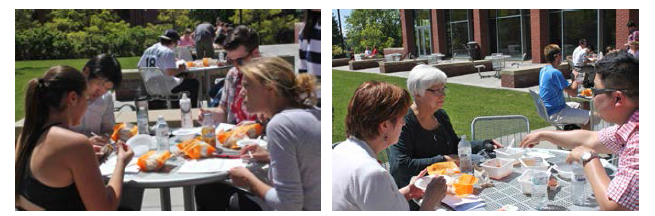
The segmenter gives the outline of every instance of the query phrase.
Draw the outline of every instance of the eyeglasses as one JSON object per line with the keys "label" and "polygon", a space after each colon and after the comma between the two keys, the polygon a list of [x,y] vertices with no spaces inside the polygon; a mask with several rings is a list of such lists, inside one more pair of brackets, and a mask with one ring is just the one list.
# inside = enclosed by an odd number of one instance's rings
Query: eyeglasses
{"label": "eyeglasses", "polygon": [[252,52],[249,52],[248,55],[245,56],[240,58],[234,59],[233,59],[228,56],[226,57],[226,61],[235,66],[242,66],[244,63],[245,59],[251,56]]}
{"label": "eyeglasses", "polygon": [[448,91],[448,87],[445,87],[441,89],[427,89],[425,90],[431,92],[437,96],[444,96],[446,95]]}
{"label": "eyeglasses", "polygon": [[605,93],[620,91],[626,91],[626,89],[613,89],[605,88],[601,89],[591,88],[592,94],[594,98],[597,95]]}

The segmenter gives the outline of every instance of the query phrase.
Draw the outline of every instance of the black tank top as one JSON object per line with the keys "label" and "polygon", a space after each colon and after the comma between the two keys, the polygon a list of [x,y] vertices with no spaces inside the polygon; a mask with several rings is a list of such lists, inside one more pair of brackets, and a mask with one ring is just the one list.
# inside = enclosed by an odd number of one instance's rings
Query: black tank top
{"label": "black tank top", "polygon": [[[20,195],[21,195],[34,204],[39,206],[47,210],[85,210],[85,207],[74,182],[68,186],[60,188],[56,188],[45,185],[36,179],[31,172],[30,164],[28,161],[24,174],[21,178],[23,182],[22,186],[20,189]],[[44,131],[45,131],[56,124],[45,126]],[[31,156],[26,159],[29,161],[31,160]]]}

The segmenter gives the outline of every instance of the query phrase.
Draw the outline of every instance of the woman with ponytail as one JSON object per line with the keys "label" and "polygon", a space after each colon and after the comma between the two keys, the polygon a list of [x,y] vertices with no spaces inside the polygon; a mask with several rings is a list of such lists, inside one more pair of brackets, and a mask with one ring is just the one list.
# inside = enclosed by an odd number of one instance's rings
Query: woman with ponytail
{"label": "woman with ponytail", "polygon": [[[270,208],[277,210],[309,210],[316,211],[320,210],[321,171],[320,126],[320,109],[316,108],[315,80],[314,76],[306,73],[298,75],[294,73],[291,65],[283,59],[275,57],[255,59],[241,68],[244,75],[242,82],[243,87],[241,92],[245,97],[244,104],[249,113],[260,113],[272,117],[266,126],[268,152],[257,145],[244,147],[241,151],[241,156],[247,158],[252,154],[254,160],[265,163],[270,163],[269,176],[270,182],[263,182],[245,167],[236,167],[229,171],[233,184],[240,187],[249,188],[251,193],[245,196],[239,195],[238,200],[240,206],[246,197],[258,203],[263,209]],[[197,202],[202,203],[201,196]]]}
{"label": "woman with ponytail", "polygon": [[77,70],[68,66],[56,66],[49,69],[43,77],[30,80],[27,86],[25,102],[25,118],[24,127],[16,144],[15,167],[15,194],[16,208],[24,210],[117,210],[123,180],[124,168],[129,162],[133,155],[132,150],[123,143],[117,144],[117,152],[118,156],[116,168],[106,187],[101,177],[97,159],[87,137],[72,131],[68,128],[79,124],[87,108],[88,102],[86,78]]}

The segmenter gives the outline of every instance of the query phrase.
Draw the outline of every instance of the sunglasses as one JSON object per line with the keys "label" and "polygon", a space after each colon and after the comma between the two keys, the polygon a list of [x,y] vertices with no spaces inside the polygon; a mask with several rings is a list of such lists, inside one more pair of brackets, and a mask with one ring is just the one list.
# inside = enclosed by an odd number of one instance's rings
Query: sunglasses
{"label": "sunglasses", "polygon": [[591,88],[592,94],[594,98],[597,95],[605,93],[609,93],[619,91],[626,91],[626,89],[615,89],[605,88],[601,89]]}
{"label": "sunglasses", "polygon": [[246,59],[252,55],[252,52],[245,56],[240,58],[235,59],[231,59],[228,55],[228,57],[226,57],[226,61],[233,65],[237,66],[243,66],[245,59]]}
{"label": "sunglasses", "polygon": [[441,89],[427,89],[425,90],[431,92],[437,96],[445,96],[448,91],[448,87],[445,87]]}

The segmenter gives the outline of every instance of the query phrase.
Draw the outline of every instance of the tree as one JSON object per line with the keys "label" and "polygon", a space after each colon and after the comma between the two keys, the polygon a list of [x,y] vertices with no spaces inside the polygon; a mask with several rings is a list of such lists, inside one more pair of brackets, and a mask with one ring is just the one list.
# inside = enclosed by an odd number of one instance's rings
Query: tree
{"label": "tree", "polygon": [[342,37],[343,39],[341,32],[339,28],[337,19],[335,15],[333,13],[332,15],[332,45],[336,45],[340,47],[342,46]]}
{"label": "tree", "polygon": [[[179,32],[183,32],[187,28],[193,29],[198,22],[189,17],[190,10],[186,9],[163,9],[159,11],[158,20],[163,24],[171,24],[175,30]],[[214,24],[215,22],[209,22]],[[214,20],[215,21],[215,17]]]}
{"label": "tree", "polygon": [[238,12],[228,19],[233,23],[239,23],[251,27],[259,33],[260,40],[260,44],[264,45],[266,44],[293,43],[295,38],[294,31],[295,23],[300,22],[301,10],[262,9],[242,9],[240,13]]}
{"label": "tree", "polygon": [[370,47],[375,47],[382,51],[382,48],[402,46],[402,36],[400,24],[400,15],[398,10],[394,9],[373,10],[355,9],[346,19],[346,28],[348,28],[347,37],[347,43],[353,48],[354,52],[363,52],[367,46]]}

